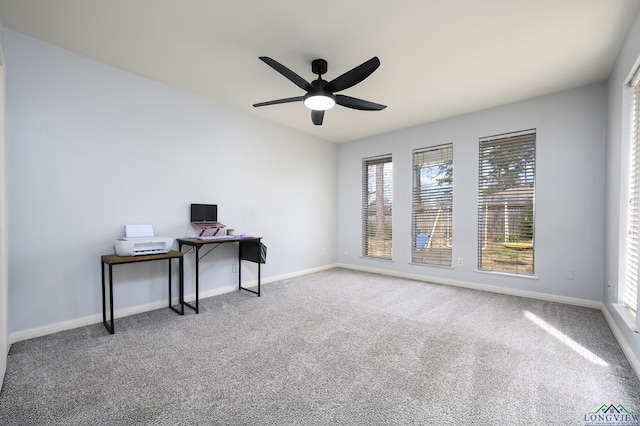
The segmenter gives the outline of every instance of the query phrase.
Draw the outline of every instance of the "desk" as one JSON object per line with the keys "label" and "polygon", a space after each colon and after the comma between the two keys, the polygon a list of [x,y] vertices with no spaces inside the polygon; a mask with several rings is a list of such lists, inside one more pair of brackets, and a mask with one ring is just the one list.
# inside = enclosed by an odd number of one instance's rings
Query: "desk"
{"label": "desk", "polygon": [[[119,256],[114,254],[101,256],[102,290],[103,323],[111,335],[114,334],[114,320],[113,297],[113,265],[143,262],[147,261],[164,260],[168,261],[169,302],[169,308],[184,316],[184,294],[183,271],[183,253],[179,251],[171,251],[166,253],[155,254],[134,256]],[[180,311],[171,305],[172,296],[171,289],[171,259],[179,259],[179,297]],[[109,296],[110,324],[107,323],[106,314],[105,281],[105,265],[108,265],[109,273]]]}
{"label": "desk", "polygon": [[[212,251],[221,244],[234,243],[238,243],[238,286],[239,290],[244,290],[256,294],[260,297],[260,261],[258,261],[258,290],[256,291],[241,286],[241,260],[246,259],[243,255],[247,248],[255,247],[259,250],[261,239],[263,237],[245,237],[240,236],[236,237],[223,237],[215,239],[204,239],[193,238],[177,239],[180,252],[183,245],[194,247],[195,251],[195,306],[186,302],[183,303],[192,309],[197,313],[199,312],[199,260]],[[208,251],[201,256],[199,252],[202,247],[207,245],[215,245]]]}

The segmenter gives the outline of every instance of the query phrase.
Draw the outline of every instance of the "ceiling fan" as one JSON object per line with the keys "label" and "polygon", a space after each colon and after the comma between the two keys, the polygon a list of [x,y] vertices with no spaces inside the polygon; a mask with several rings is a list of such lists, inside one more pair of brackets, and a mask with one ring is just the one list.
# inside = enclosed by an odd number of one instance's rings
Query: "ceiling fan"
{"label": "ceiling fan", "polygon": [[312,61],[312,72],[319,77],[310,83],[280,63],[268,57],[258,57],[263,61],[302,89],[306,91],[307,95],[274,100],[253,104],[256,107],[302,101],[311,111],[311,118],[314,125],[322,125],[325,111],[331,108],[336,104],[353,109],[371,111],[377,111],[386,108],[386,106],[372,102],[336,93],[351,87],[361,82],[376,70],[380,64],[379,58],[374,57],[329,82],[322,79],[322,74],[327,73],[327,61],[323,59],[316,59]]}

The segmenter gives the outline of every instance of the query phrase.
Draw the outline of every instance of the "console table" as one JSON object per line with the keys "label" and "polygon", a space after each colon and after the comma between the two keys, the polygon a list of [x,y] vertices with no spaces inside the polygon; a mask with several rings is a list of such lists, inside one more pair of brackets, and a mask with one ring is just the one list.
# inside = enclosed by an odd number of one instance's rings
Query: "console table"
{"label": "console table", "polygon": [[[233,237],[226,236],[210,239],[186,238],[177,240],[181,252],[183,245],[193,247],[195,256],[195,306],[185,301],[184,304],[194,310],[197,314],[199,311],[199,260],[211,252],[221,244],[234,243],[238,243],[238,288],[255,294],[260,298],[260,264],[265,262],[264,256],[261,255],[261,241],[262,237],[255,237],[241,236]],[[258,264],[258,286],[257,291],[241,286],[241,260],[248,260]],[[214,245],[211,249],[200,256],[200,250],[203,246]]]}
{"label": "console table", "polygon": [[[143,262],[149,261],[164,260],[168,260],[169,307],[180,315],[184,315],[184,297],[183,268],[183,260],[184,254],[180,251],[170,251],[166,253],[134,256],[119,256],[114,254],[101,256],[102,292],[103,324],[111,334],[114,334],[114,318],[113,295],[113,271],[112,269],[114,265]],[[172,259],[178,259],[179,263],[179,310],[171,304],[172,297],[171,280],[172,275],[171,270],[171,263]],[[109,297],[110,325],[107,321],[106,313],[105,280],[105,265],[108,265],[109,275]]]}

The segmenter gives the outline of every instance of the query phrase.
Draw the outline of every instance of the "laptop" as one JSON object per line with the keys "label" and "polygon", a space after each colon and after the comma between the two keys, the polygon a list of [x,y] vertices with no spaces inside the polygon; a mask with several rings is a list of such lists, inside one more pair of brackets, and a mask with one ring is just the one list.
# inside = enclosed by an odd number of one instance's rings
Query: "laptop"
{"label": "laptop", "polygon": [[191,204],[191,224],[200,229],[199,238],[204,237],[215,236],[219,234],[225,225],[217,221],[217,205],[213,204]]}

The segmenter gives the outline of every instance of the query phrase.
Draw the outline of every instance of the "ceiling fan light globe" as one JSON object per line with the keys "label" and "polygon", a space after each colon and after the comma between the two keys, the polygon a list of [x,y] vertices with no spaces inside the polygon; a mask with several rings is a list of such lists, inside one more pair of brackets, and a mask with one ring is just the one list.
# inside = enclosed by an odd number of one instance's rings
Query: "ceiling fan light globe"
{"label": "ceiling fan light globe", "polygon": [[323,94],[316,94],[309,96],[305,97],[304,101],[304,105],[308,108],[312,110],[319,111],[324,111],[329,109],[335,106],[336,102],[334,98],[330,96]]}

